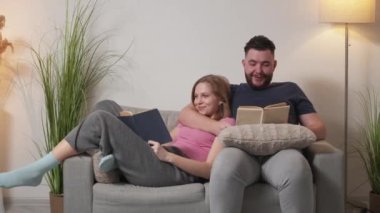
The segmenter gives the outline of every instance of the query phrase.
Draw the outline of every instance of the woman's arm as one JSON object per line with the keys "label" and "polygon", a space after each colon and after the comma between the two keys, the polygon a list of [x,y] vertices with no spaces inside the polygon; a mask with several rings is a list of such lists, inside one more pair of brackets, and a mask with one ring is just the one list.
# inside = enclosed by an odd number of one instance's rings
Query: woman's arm
{"label": "woman's arm", "polygon": [[172,140],[173,141],[162,144],[162,146],[172,146],[177,137],[179,127],[178,129],[178,126],[177,126],[170,131],[170,135],[172,139]]}
{"label": "woman's arm", "polygon": [[177,137],[179,127],[178,129],[178,126],[177,126],[170,131],[170,135],[172,139],[172,141],[175,141]]}
{"label": "woman's arm", "polygon": [[204,131],[209,132],[215,135],[219,135],[220,131],[229,126],[230,126],[228,123],[221,121],[214,120],[197,112],[192,104],[189,104],[182,109],[179,115],[179,116],[178,120],[183,124],[192,128],[199,129]]}
{"label": "woman's arm", "polygon": [[148,141],[154,151],[160,160],[170,163],[190,174],[195,176],[204,178],[209,180],[213,161],[219,152],[224,148],[223,144],[217,141],[217,138],[215,138],[213,144],[209,153],[206,161],[202,162],[186,158],[167,151],[157,142],[153,141]]}

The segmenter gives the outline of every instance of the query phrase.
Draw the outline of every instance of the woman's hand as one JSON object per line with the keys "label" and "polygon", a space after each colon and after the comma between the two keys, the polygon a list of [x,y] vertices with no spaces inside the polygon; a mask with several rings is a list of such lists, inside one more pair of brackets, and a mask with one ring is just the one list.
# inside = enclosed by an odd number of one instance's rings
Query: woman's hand
{"label": "woman's hand", "polygon": [[166,150],[160,143],[152,140],[149,140],[148,143],[151,147],[158,158],[162,161],[169,162],[170,164],[170,157],[169,157],[171,153]]}

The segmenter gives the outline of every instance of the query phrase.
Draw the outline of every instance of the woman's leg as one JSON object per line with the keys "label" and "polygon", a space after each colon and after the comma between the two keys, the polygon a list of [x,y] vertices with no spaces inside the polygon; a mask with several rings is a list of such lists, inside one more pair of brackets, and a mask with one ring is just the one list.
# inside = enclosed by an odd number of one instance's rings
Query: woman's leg
{"label": "woman's leg", "polygon": [[72,130],[57,146],[53,151],[44,157],[28,166],[12,172],[0,174],[0,187],[13,187],[23,185],[33,186],[40,184],[43,174],[56,166],[63,160],[70,156],[92,149],[99,148],[102,152],[113,153],[118,163],[118,167],[127,179],[129,181],[134,184],[148,186],[164,186],[181,184],[193,182],[197,179],[172,165],[161,161],[156,156],[148,144],[138,136],[112,113],[102,110],[97,110],[92,113],[79,125]]}
{"label": "woman's leg", "polygon": [[2,173],[0,175],[0,187],[9,188],[20,186],[35,186],[40,184],[45,173],[58,165],[62,161],[68,157],[69,157],[78,153],[71,147],[67,141],[62,140],[51,152],[40,159],[28,165],[10,172]]}
{"label": "woman's leg", "polygon": [[[40,184],[44,174],[50,170],[55,167],[61,162],[67,158],[72,156],[78,154],[78,153],[64,138],[52,151],[40,159],[30,164],[19,169],[13,171],[0,174],[0,187],[10,188],[18,186],[35,186]],[[100,110],[105,111],[115,116],[119,115],[119,114],[122,109],[116,102],[108,100],[104,100],[97,103],[93,110]],[[77,127],[70,133],[73,134],[76,132]]]}
{"label": "woman's leg", "polygon": [[110,113],[116,116],[119,116],[121,111],[123,110],[120,105],[115,102],[116,101],[108,100],[103,100],[98,102],[97,102],[91,111],[93,112],[98,110],[102,110]]}
{"label": "woman's leg", "polygon": [[115,158],[113,154],[108,154],[100,159],[98,166],[99,166],[99,170],[103,172],[108,172],[113,170],[117,168],[117,163]]}
{"label": "woman's leg", "polygon": [[70,157],[78,154],[78,152],[64,139],[59,143],[54,148],[51,153],[52,153],[57,160],[61,162],[66,159]]}
{"label": "woman's leg", "polygon": [[117,161],[118,167],[128,181],[133,184],[147,186],[163,186],[183,184],[196,181],[194,177],[189,175],[171,164],[160,161],[148,144],[137,135],[126,125],[116,117],[110,113],[101,110],[97,110],[90,114],[83,123],[80,129],[79,126],[67,135],[66,139],[69,144],[79,152],[83,152],[90,149],[99,148],[104,153],[113,153]]}
{"label": "woman's leg", "polygon": [[[97,102],[93,108],[92,109],[90,114],[97,111],[104,111],[109,113],[116,117],[120,115],[120,114],[123,110],[121,106],[114,101],[110,100],[103,100],[98,102]],[[106,144],[102,144],[101,150],[101,154],[102,156],[106,156],[110,154],[112,149],[109,143],[104,143]],[[70,137],[75,134],[75,138],[72,137],[74,141],[74,147],[76,142],[77,138],[76,134],[78,134],[78,128],[80,131],[82,123],[77,128],[73,129],[68,135],[72,135],[66,137]],[[109,171],[113,168],[116,168],[116,164],[111,164],[115,162],[108,162],[108,164],[109,164],[107,168],[111,168]],[[92,149],[95,149],[99,148],[97,144],[95,148],[94,146]],[[86,149],[85,151],[87,151],[91,148],[87,148]]]}
{"label": "woman's leg", "polygon": [[[101,110],[108,112],[116,116],[119,116],[123,109],[115,102],[111,100],[104,100],[99,102],[94,106],[94,107],[92,111]],[[107,153],[103,152],[101,154],[102,156],[99,163],[99,167],[100,171],[105,172],[107,172],[117,168],[116,160],[113,154],[109,154],[109,149],[105,149],[108,151]]]}

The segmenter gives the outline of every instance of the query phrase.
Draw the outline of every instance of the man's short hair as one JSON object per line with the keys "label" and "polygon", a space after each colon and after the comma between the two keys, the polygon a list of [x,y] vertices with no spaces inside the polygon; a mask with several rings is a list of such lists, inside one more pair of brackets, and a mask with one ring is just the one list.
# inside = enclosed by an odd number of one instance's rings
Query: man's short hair
{"label": "man's short hair", "polygon": [[266,37],[262,35],[257,35],[250,39],[246,44],[244,48],[245,54],[247,54],[250,49],[253,49],[261,51],[268,50],[270,50],[273,55],[274,55],[275,49],[276,48],[274,44],[271,40]]}

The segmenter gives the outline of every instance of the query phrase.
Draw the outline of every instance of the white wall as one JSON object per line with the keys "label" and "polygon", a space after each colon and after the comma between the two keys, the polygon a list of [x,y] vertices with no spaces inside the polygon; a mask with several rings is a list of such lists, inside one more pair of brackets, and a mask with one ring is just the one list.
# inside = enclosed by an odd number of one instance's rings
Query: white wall
{"label": "white wall", "polygon": [[[208,73],[216,73],[227,76],[233,84],[244,81],[241,60],[243,56],[243,46],[253,35],[262,34],[268,36],[276,43],[278,64],[274,81],[293,81],[299,84],[314,103],[328,129],[328,140],[339,148],[343,148],[344,66],[344,26],[318,23],[318,0],[305,1],[299,0],[278,1],[274,0],[258,0],[254,1],[234,0],[205,1],[201,0],[184,1],[170,0],[155,1],[141,0],[102,0],[99,5],[101,9],[93,33],[109,32],[113,35],[108,44],[109,49],[123,51],[131,44],[131,48],[128,54],[128,63],[122,62],[112,77],[103,82],[100,88],[95,92],[94,101],[105,99],[113,99],[122,104],[144,107],[157,107],[163,109],[179,109],[189,103],[191,86],[196,79]],[[32,161],[37,154],[33,141],[38,143],[42,142],[42,130],[40,125],[43,100],[31,66],[30,53],[22,43],[29,43],[36,47],[43,37],[63,22],[65,1],[55,0],[14,1],[10,0],[0,0],[0,14],[4,14],[7,20],[4,32],[8,32],[8,39],[14,42],[16,48],[13,54],[8,51],[1,62],[1,73],[18,82],[12,87],[9,83],[10,93],[6,96],[2,94],[0,125],[1,138],[0,143],[0,170],[5,171],[17,168]],[[380,55],[379,38],[379,19],[376,24],[350,25],[350,102],[349,106],[350,142],[353,142],[354,121],[359,116],[355,93],[369,83],[376,84],[380,77],[377,68],[379,64],[376,59]],[[48,187],[44,184],[38,187],[21,187],[4,191],[5,196],[12,198],[48,198]],[[361,167],[354,155],[349,171],[349,192],[356,196],[366,195],[368,191],[365,186],[353,191],[363,180],[357,178],[357,169]],[[32,94],[26,99],[25,94]]]}

